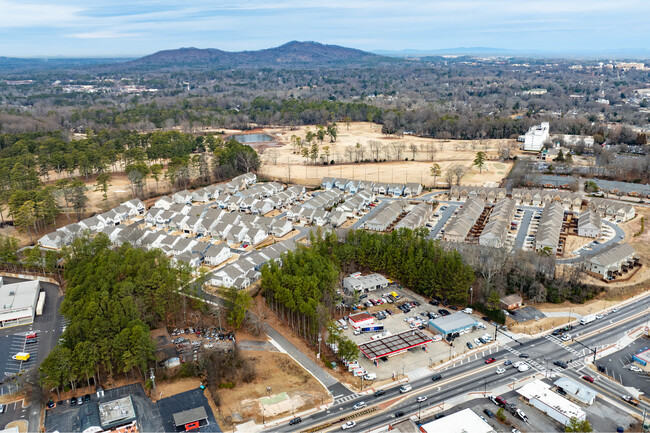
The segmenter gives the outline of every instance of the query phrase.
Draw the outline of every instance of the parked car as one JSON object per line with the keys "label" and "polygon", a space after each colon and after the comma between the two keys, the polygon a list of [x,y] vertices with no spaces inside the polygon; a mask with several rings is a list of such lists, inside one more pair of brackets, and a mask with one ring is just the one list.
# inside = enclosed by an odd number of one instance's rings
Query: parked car
{"label": "parked car", "polygon": [[470,350],[473,349],[473,346],[471,342],[467,342],[466,344],[469,350],[470,348]]}
{"label": "parked car", "polygon": [[77,401],[76,397],[72,397],[70,400],[70,406],[75,406],[77,405]]}
{"label": "parked car", "polygon": [[493,418],[495,416],[493,412],[492,412],[488,409],[484,409],[484,411],[483,411],[489,418]]}
{"label": "parked car", "polygon": [[89,403],[91,400],[91,395],[89,394],[87,394],[83,396],[83,402],[85,403]]}
{"label": "parked car", "polygon": [[629,368],[630,371],[637,372],[642,372],[642,369],[640,367],[633,365],[632,364]]}

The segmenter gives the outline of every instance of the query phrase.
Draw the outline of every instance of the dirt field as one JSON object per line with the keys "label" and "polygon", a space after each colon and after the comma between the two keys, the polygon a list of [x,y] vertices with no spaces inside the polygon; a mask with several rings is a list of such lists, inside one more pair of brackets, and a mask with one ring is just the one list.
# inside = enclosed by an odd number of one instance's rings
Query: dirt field
{"label": "dirt field", "polygon": [[156,384],[156,392],[155,399],[158,400],[198,388],[201,383],[201,380],[197,378],[188,378],[184,379],[180,379],[168,382],[162,382]]}
{"label": "dirt field", "polygon": [[[513,325],[514,322],[512,318],[508,317],[506,323],[508,327],[509,331],[516,333],[523,333],[534,334],[568,323],[570,317],[560,317],[544,318],[537,321],[530,321]],[[572,320],[575,320],[576,316],[574,316]]]}
{"label": "dirt field", "polygon": [[[498,154],[498,146],[517,146],[515,140],[491,140],[475,141],[426,139],[412,136],[388,137],[382,134],[380,125],[363,122],[352,123],[349,130],[345,125],[339,125],[339,131],[336,143],[330,143],[326,138],[321,147],[329,146],[330,152],[328,159],[338,162],[334,166],[314,165],[306,162],[303,157],[294,153],[290,144],[290,137],[294,135],[304,138],[307,125],[292,131],[286,128],[266,129],[264,131],[277,137],[282,145],[277,147],[268,148],[263,151],[264,164],[261,173],[269,177],[314,186],[319,185],[322,177],[341,177],[379,182],[419,182],[429,186],[433,185],[433,179],[429,173],[432,162],[440,164],[444,176],[445,171],[454,164],[460,164],[471,169],[461,183],[469,185],[483,185],[487,182],[500,182],[510,169],[511,164],[506,164],[496,161],[488,161],[481,172],[471,165],[478,150],[486,152],[489,159],[496,159]],[[365,158],[369,158],[371,153],[368,141],[379,141],[383,148],[395,145],[403,149],[400,161],[377,163],[350,163],[346,148],[353,147],[359,142],[365,149]],[[427,145],[432,143],[436,151],[432,161],[427,150]],[[411,145],[416,145],[415,161],[404,161],[405,157],[412,160],[413,156]],[[385,158],[384,151],[379,151],[380,159]],[[308,126],[312,132],[316,129],[314,125]],[[438,178],[437,183],[444,183],[443,178]]]}
{"label": "dirt field", "polygon": [[[288,355],[274,352],[242,351],[242,355],[254,363],[257,377],[253,383],[247,384],[238,384],[234,389],[223,389],[219,391],[221,402],[219,417],[231,426],[233,418],[245,421],[252,419],[261,424],[263,416],[261,406],[261,400],[266,397],[282,396],[285,392],[288,398],[282,402],[273,404],[267,404],[265,410],[266,422],[275,417],[285,417],[290,413],[303,411],[327,402],[329,397],[326,389],[304,369],[293,361]],[[270,394],[267,387],[271,388]]]}

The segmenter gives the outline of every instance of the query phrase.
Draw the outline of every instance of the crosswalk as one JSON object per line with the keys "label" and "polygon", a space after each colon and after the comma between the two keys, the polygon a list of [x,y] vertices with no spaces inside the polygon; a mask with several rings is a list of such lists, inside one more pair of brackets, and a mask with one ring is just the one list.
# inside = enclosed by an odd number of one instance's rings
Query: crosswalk
{"label": "crosswalk", "polygon": [[413,371],[407,373],[408,377],[412,381],[421,377],[423,377],[431,373],[431,371],[427,368],[420,368]]}
{"label": "crosswalk", "polygon": [[[528,358],[526,359],[521,359],[524,361],[529,365],[535,370],[538,372],[543,372],[546,368],[533,359]],[[508,345],[505,345],[504,348],[508,351],[514,355],[518,356],[522,353],[514,349]]]}
{"label": "crosswalk", "polygon": [[334,405],[340,405],[357,398],[361,396],[360,395],[355,393],[354,394],[350,394],[346,396],[335,396],[334,403]]}

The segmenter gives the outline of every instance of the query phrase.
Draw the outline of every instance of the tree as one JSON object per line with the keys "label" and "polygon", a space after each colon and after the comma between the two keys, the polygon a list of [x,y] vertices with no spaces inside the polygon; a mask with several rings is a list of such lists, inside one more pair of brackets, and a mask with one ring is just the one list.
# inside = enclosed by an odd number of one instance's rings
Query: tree
{"label": "tree", "polygon": [[459,185],[462,178],[466,174],[467,170],[465,167],[459,164],[453,165],[450,169],[453,173],[456,183],[456,185]]}
{"label": "tree", "polygon": [[71,193],[70,197],[72,204],[72,206],[76,213],[78,222],[82,219],[85,213],[86,206],[88,202],[88,198],[86,195],[87,188],[84,182],[80,180],[74,180],[70,183]]}
{"label": "tree", "polygon": [[24,202],[14,214],[14,223],[19,231],[28,233],[31,242],[33,242],[32,231],[32,226],[35,226],[36,220],[36,214],[35,203],[31,200],[29,200]]}
{"label": "tree", "polygon": [[221,291],[225,301],[225,306],[228,313],[227,318],[229,325],[236,329],[239,329],[245,318],[247,312],[253,301],[251,296],[246,290],[240,290],[235,287],[231,287]]}
{"label": "tree", "polygon": [[327,133],[330,137],[330,142],[336,142],[337,137],[338,133],[338,127],[336,123],[332,123],[334,124],[328,126],[327,129]]}
{"label": "tree", "polygon": [[110,173],[102,173],[97,176],[96,180],[95,191],[102,191],[103,195],[103,201],[107,201],[108,199],[107,193],[109,188],[111,179]]}
{"label": "tree", "polygon": [[138,196],[142,197],[145,185],[145,181],[146,177],[149,173],[149,167],[144,163],[137,163],[126,166],[127,177],[131,183],[132,192],[134,196]]}
{"label": "tree", "polygon": [[357,360],[359,355],[359,350],[357,344],[352,341],[348,338],[344,336],[338,337],[338,355],[340,358],[350,362],[353,362]]}
{"label": "tree", "polygon": [[496,418],[501,422],[505,422],[506,418],[506,416],[505,411],[503,407],[501,407],[497,410],[496,414]]}
{"label": "tree", "polygon": [[554,160],[554,161],[559,162],[564,162],[565,160],[564,154],[562,149],[560,149],[557,156]]}
{"label": "tree", "polygon": [[316,136],[320,142],[322,146],[326,133],[326,131],[323,125],[317,125],[317,129]]}
{"label": "tree", "polygon": [[156,194],[159,194],[159,182],[161,174],[162,174],[163,168],[162,164],[152,164],[150,168],[150,173],[152,178],[155,180],[156,184]]}
{"label": "tree", "polygon": [[438,163],[434,163],[430,168],[430,174],[434,179],[434,189],[436,185],[436,179],[442,174],[440,165]]}
{"label": "tree", "polygon": [[343,119],[346,125],[347,130],[351,129],[350,128],[351,123],[352,119],[351,120],[350,116],[347,116]]}
{"label": "tree", "polygon": [[569,422],[565,427],[565,432],[576,432],[585,433],[592,432],[593,430],[588,420],[579,421],[576,417],[572,417]]}
{"label": "tree", "polygon": [[454,173],[452,169],[450,167],[445,173],[445,180],[449,188],[451,188],[453,184],[454,177]]}
{"label": "tree", "polygon": [[600,189],[597,184],[596,182],[590,180],[585,182],[585,192],[592,193],[598,192]]}
{"label": "tree", "polygon": [[473,162],[473,165],[477,166],[479,168],[479,172],[482,173],[482,168],[485,164],[486,158],[486,154],[482,151],[478,151],[480,152],[477,152],[476,156]]}

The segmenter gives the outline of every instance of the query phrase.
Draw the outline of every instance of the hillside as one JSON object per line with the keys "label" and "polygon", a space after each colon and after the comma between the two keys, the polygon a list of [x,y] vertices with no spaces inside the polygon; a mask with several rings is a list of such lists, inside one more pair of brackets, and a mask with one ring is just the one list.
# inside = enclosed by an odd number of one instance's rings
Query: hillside
{"label": "hillside", "polygon": [[321,44],[316,42],[303,42],[293,41],[277,47],[253,51],[229,52],[217,49],[182,48],[178,49],[161,51],[141,58],[128,63],[129,66],[139,67],[160,66],[166,67],[187,66],[237,67],[284,67],[288,66],[297,67],[304,66],[344,65],[389,62],[395,62],[395,59],[355,49],[332,45]]}

